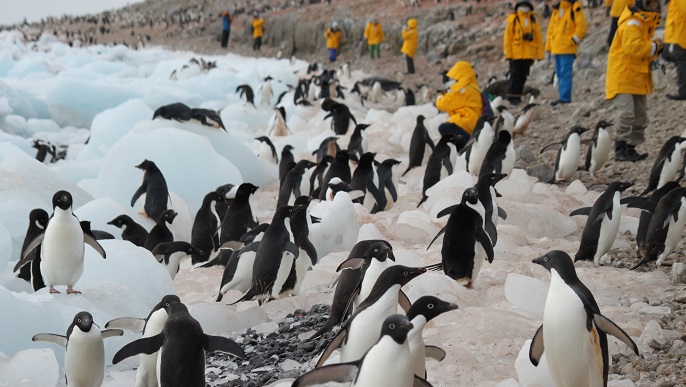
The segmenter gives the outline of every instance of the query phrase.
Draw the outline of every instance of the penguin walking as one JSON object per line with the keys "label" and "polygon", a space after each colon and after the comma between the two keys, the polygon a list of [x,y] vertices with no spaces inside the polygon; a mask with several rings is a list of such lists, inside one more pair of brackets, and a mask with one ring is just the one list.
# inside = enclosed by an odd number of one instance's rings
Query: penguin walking
{"label": "penguin walking", "polygon": [[489,148],[485,156],[480,170],[479,175],[492,173],[499,174],[510,174],[514,166],[514,158],[512,154],[507,155],[510,148],[514,149],[512,145],[512,136],[507,130],[501,130],[498,134],[496,139]]}
{"label": "penguin walking", "polygon": [[398,169],[397,167],[400,163],[400,161],[393,159],[386,159],[378,166],[376,172],[378,176],[378,185],[382,199],[385,199],[385,204],[380,204],[377,211],[382,211],[387,210],[392,207],[394,203],[398,200],[397,188],[399,184],[398,173]]}
{"label": "penguin walking", "polygon": [[[19,268],[18,277],[30,283],[35,292],[45,286],[40,270],[40,248],[37,248],[28,253],[29,258],[26,264]],[[29,215],[29,225],[22,246],[22,255],[31,241],[44,232],[49,220],[49,215],[45,210],[38,208],[31,211]]]}
{"label": "penguin walking", "polygon": [[141,354],[151,354],[159,351],[157,362],[157,378],[159,386],[172,387],[205,387],[205,354],[218,351],[225,352],[240,358],[244,358],[245,354],[242,348],[232,340],[218,336],[211,336],[204,333],[199,322],[191,316],[186,306],[179,302],[172,302],[168,308],[168,317],[161,332],[156,335],[138,339],[122,347],[114,356],[112,362],[116,364],[129,357]]}
{"label": "penguin walking", "polygon": [[578,126],[573,126],[568,132],[562,142],[550,144],[544,147],[540,152],[541,154],[553,146],[561,145],[558,151],[555,166],[555,181],[560,182],[565,181],[571,178],[577,170],[580,160],[580,152],[581,142],[580,135],[589,129]]}
{"label": "penguin walking", "polygon": [[[489,237],[484,228],[484,219],[482,215],[483,207],[479,202],[478,192],[476,188],[470,187],[464,191],[460,204],[441,211],[438,215],[443,217],[446,212],[452,210],[446,226],[441,229],[428,246],[427,250],[440,235],[444,233],[443,244],[441,251],[442,263],[429,267],[433,270],[443,270],[447,276],[457,281],[466,280],[466,287],[470,289],[479,272],[485,258],[491,264],[494,258],[493,246]],[[481,211],[477,210],[474,206],[481,206]]]}
{"label": "penguin walking", "polygon": [[485,116],[481,116],[478,121],[471,136],[471,139],[465,147],[465,159],[467,163],[467,171],[474,175],[479,176],[482,165],[488,151],[493,143],[495,136],[495,132],[491,125],[492,118]]}
{"label": "penguin walking", "polygon": [[324,117],[324,121],[328,118],[332,118],[331,123],[331,129],[338,135],[345,135],[349,129],[350,121],[357,125],[357,121],[350,111],[348,107],[344,104],[340,103],[335,103],[331,108],[330,112]]}
{"label": "penguin walking", "polygon": [[578,278],[572,261],[568,254],[562,251],[554,250],[532,261],[550,271],[551,279],[543,315],[543,323],[536,332],[532,340],[529,355],[530,360],[534,366],[538,365],[541,357],[545,351],[549,370],[556,385],[561,387],[584,386],[606,386],[608,381],[609,359],[607,334],[611,334],[626,344],[638,356],[638,348],[629,335],[610,320],[602,315],[592,293]]}
{"label": "penguin walking", "polygon": [[681,143],[686,141],[685,137],[673,136],[668,139],[659,152],[651,170],[648,186],[641,194],[642,196],[655,189],[662,187],[666,182],[674,180],[679,169],[682,163],[681,147]]}
{"label": "penguin walking", "polygon": [[427,144],[433,152],[435,146],[424,123],[425,116],[419,114],[416,119],[416,125],[413,131],[410,144],[408,167],[402,175],[403,177],[413,168],[421,166],[424,158],[425,148]]}
{"label": "penguin walking", "polygon": [[160,243],[168,242],[172,242],[174,238],[173,233],[168,229],[167,223],[172,224],[174,219],[178,214],[173,209],[163,211],[156,224],[149,233],[144,246],[147,249],[151,251]]}
{"label": "penguin walking", "polygon": [[[73,289],[73,285],[80,279],[84,268],[84,256],[85,250],[84,243],[88,244],[98,252],[102,257],[106,258],[105,250],[100,245],[93,236],[85,232],[81,224],[72,211],[73,199],[69,192],[63,190],[55,193],[52,198],[53,212],[43,233],[34,238],[22,252],[24,257],[14,267],[15,272],[21,267],[30,262],[39,255],[41,259],[40,270],[43,279],[51,294],[59,293],[53,285],[67,285],[67,294],[80,294],[81,292]],[[40,245],[40,254],[31,255],[30,253]]]}
{"label": "penguin walking", "polygon": [[315,247],[309,238],[309,229],[311,225],[311,219],[308,208],[311,202],[311,197],[307,196],[300,196],[295,201],[295,206],[301,207],[291,216],[290,227],[292,232],[295,245],[299,248],[299,255],[294,261],[289,275],[282,287],[280,294],[296,295],[300,293],[304,278],[308,270],[312,267],[317,264],[319,258]]}
{"label": "penguin walking", "polygon": [[[636,244],[638,249],[644,248],[649,225],[653,215],[652,211],[642,211],[639,218],[639,224],[636,233]],[[654,191],[648,199],[649,205],[656,207],[661,198],[673,189],[679,187],[679,183],[673,181],[669,181],[662,187]]]}
{"label": "penguin walking", "polygon": [[130,242],[139,247],[144,247],[146,241],[148,236],[148,231],[142,226],[136,222],[130,217],[124,214],[118,216],[107,223],[121,229],[122,233],[121,235],[122,239]]}
{"label": "penguin walking", "polygon": [[384,386],[407,387],[424,387],[431,386],[427,381],[412,374],[412,356],[409,341],[409,333],[414,327],[407,317],[398,314],[387,317],[381,324],[380,332],[375,333],[379,337],[377,342],[358,360],[346,363],[330,365],[312,370],[300,376],[291,386],[296,387],[303,387],[323,384],[328,382],[351,383],[352,387]]}
{"label": "penguin walking", "polygon": [[415,375],[420,378],[427,379],[425,360],[427,356],[434,358],[440,361],[444,359],[446,355],[445,351],[438,347],[425,345],[422,334],[426,324],[434,318],[446,312],[458,309],[458,305],[444,301],[434,296],[423,296],[414,302],[406,314],[407,318],[412,322],[413,327],[408,334],[408,339],[412,356],[412,361]]}
{"label": "penguin walking", "polygon": [[154,162],[146,159],[136,167],[144,171],[143,181],[141,185],[133,195],[131,202],[131,208],[142,194],[146,194],[144,206],[145,215],[149,217],[154,221],[158,220],[163,211],[167,210],[167,201],[169,194],[165,178]]}
{"label": "penguin walking", "polygon": [[226,201],[225,197],[215,191],[210,191],[204,198],[200,208],[196,214],[191,231],[191,244],[205,253],[199,254],[195,253],[191,255],[193,264],[204,262],[210,259],[212,254],[216,252],[219,248],[219,220],[215,207],[215,203],[222,201]]}
{"label": "penguin walking", "polygon": [[487,173],[480,176],[475,187],[477,190],[479,202],[483,205],[484,211],[484,229],[488,235],[493,246],[495,246],[497,242],[497,232],[496,227],[499,216],[505,219],[507,215],[503,209],[497,206],[496,199],[499,195],[495,189],[495,185],[507,175],[504,174]]}
{"label": "penguin walking", "polygon": [[601,169],[608,160],[611,147],[611,142],[609,133],[607,128],[613,125],[605,120],[600,120],[596,125],[591,142],[589,145],[586,155],[585,163],[583,169],[589,172],[592,178],[595,179],[595,172]]}
{"label": "penguin walking", "polygon": [[32,341],[49,342],[57,344],[66,348],[64,363],[64,370],[66,378],[70,386],[100,386],[104,380],[105,364],[105,353],[103,339],[123,335],[123,331],[119,329],[112,329],[101,331],[98,325],[94,323],[92,315],[84,311],[76,314],[67,330],[66,336],[48,333],[41,333],[33,336]]}
{"label": "penguin walking", "polygon": [[246,103],[249,103],[255,107],[254,100],[254,92],[252,88],[248,85],[245,84],[237,86],[237,87],[235,91],[237,94],[238,92],[241,99],[244,95],[246,99]]}
{"label": "penguin walking", "polygon": [[[426,268],[415,268],[399,265],[395,265],[386,269],[378,278],[369,296],[362,302],[346,324],[331,341],[324,351],[314,368],[320,368],[335,349],[341,347],[340,359],[342,363],[360,360],[364,355],[379,339],[379,333],[385,319],[396,313],[398,302],[398,296],[400,288],[418,276],[426,272]],[[409,372],[413,373],[413,367],[409,365]]]}
{"label": "penguin walking", "polygon": [[277,203],[277,208],[286,205],[293,205],[294,201],[301,196],[309,193],[310,189],[310,181],[305,176],[306,170],[316,165],[308,160],[300,160],[287,174],[280,188]]}
{"label": "penguin walking", "polygon": [[382,207],[385,208],[386,200],[379,190],[378,177],[374,165],[374,158],[377,153],[367,152],[361,158],[358,166],[353,174],[350,185],[353,190],[361,190],[365,195],[357,201],[372,213],[378,212]]}
{"label": "penguin walking", "polygon": [[156,245],[152,252],[152,253],[157,259],[159,261],[164,264],[168,271],[172,280],[174,280],[179,270],[181,259],[187,256],[199,256],[201,257],[206,254],[201,250],[187,242],[183,241],[177,241],[173,242],[163,242]]}
{"label": "penguin walking", "polygon": [[295,164],[295,160],[292,151],[294,149],[292,145],[287,145],[282,148],[281,154],[281,158],[279,162],[279,180],[282,184],[286,175],[290,169],[289,167],[290,163]]}
{"label": "penguin walking", "polygon": [[450,158],[452,151],[449,145],[450,144],[454,146],[454,142],[457,141],[457,136],[453,135],[443,135],[436,145],[427,163],[423,179],[422,198],[418,204],[417,208],[423,204],[428,198],[426,191],[441,180],[441,179],[450,175],[453,173],[453,165]]}
{"label": "penguin walking", "polygon": [[243,183],[237,189],[235,197],[221,222],[220,244],[224,245],[228,242],[237,242],[247,232],[249,228],[255,228],[258,224],[253,214],[250,203],[250,198],[259,187],[249,183]]}
{"label": "penguin walking", "polygon": [[539,104],[530,102],[530,103],[526,105],[515,119],[513,131],[513,137],[517,135],[524,135],[531,123],[538,119],[540,115],[540,111]]}
{"label": "penguin walking", "polygon": [[[166,295],[162,299],[151,311],[145,319],[126,317],[119,318],[109,321],[105,326],[105,328],[128,330],[138,333],[142,333],[143,338],[153,337],[161,333],[169,316],[169,308],[172,303],[177,303],[181,302],[178,296],[174,295]],[[139,359],[139,365],[136,376],[136,387],[149,387],[158,385],[157,370],[157,361],[159,352],[155,352],[151,354],[142,354]]]}
{"label": "penguin walking", "polygon": [[660,266],[669,255],[673,252],[681,238],[686,222],[686,188],[680,187],[672,189],[660,199],[651,218],[646,237],[643,256],[639,263],[631,268],[634,270],[643,265],[651,261],[656,261],[656,266]]}
{"label": "penguin walking", "polygon": [[191,119],[198,121],[201,125],[217,128],[224,129],[222,130],[227,131],[220,116],[217,111],[209,109],[197,108],[193,108],[191,111]]}
{"label": "penguin walking", "polygon": [[584,214],[588,215],[587,221],[582,234],[579,250],[575,256],[574,261],[587,260],[593,260],[595,266],[599,266],[601,258],[608,252],[615,240],[620,224],[621,213],[620,194],[634,184],[627,182],[613,182],[608,187],[604,193],[599,196],[591,209],[585,208],[574,211],[569,215],[571,216]]}
{"label": "penguin walking", "polygon": [[367,152],[368,147],[368,143],[366,135],[366,129],[371,125],[367,124],[357,124],[350,138],[347,148],[348,151],[356,153],[358,157],[360,157]]}
{"label": "penguin walking", "polygon": [[170,120],[181,122],[188,122],[192,117],[192,109],[188,106],[184,104],[179,102],[180,103],[174,103],[162,106],[155,111],[152,119],[160,118]]}

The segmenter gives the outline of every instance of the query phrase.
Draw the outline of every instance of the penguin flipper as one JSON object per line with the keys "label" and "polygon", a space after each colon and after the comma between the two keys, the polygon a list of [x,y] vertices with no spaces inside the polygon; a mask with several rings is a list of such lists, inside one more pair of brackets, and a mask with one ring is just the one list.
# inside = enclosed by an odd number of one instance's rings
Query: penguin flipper
{"label": "penguin flipper", "polygon": [[344,341],[347,336],[347,330],[343,327],[338,333],[331,341],[327,346],[317,362],[314,369],[321,368],[324,363],[336,349],[340,348]]}
{"label": "penguin flipper", "polygon": [[434,359],[440,362],[440,361],[444,360],[447,355],[445,351],[441,348],[436,346],[431,346],[427,345],[426,347],[425,345],[425,357]]}
{"label": "penguin flipper", "polygon": [[508,219],[507,218],[507,214],[505,210],[500,207],[497,207],[498,217],[499,217],[504,220]]}
{"label": "penguin flipper", "polygon": [[534,366],[538,366],[540,360],[544,352],[543,329],[543,325],[541,325],[536,332],[532,340],[530,347],[529,354],[529,358],[531,362]]}
{"label": "penguin flipper", "polygon": [[412,165],[411,166],[410,164],[406,170],[405,170],[401,176],[402,177],[403,177],[412,169],[416,167]]}
{"label": "penguin flipper", "polygon": [[355,270],[361,268],[365,261],[365,259],[364,258],[356,257],[352,257],[354,258],[349,258],[344,261],[340,264],[336,270],[336,272],[338,272],[344,269],[351,269]]}
{"label": "penguin flipper", "polygon": [[143,332],[146,323],[146,319],[137,318],[129,317],[124,317],[111,320],[105,324],[105,328],[120,329],[125,329],[137,333]]}
{"label": "penguin flipper", "polygon": [[442,210],[437,214],[437,218],[440,218],[444,216],[449,215],[459,206],[457,204],[445,208]]}
{"label": "penguin flipper", "polygon": [[447,169],[448,173],[448,175],[452,175],[453,173],[453,167],[449,157],[444,157],[442,161],[443,166]]}
{"label": "penguin flipper", "polygon": [[359,367],[358,362],[352,362],[350,363],[334,364],[319,368],[317,368],[302,375],[293,382],[292,387],[300,387],[320,385],[329,382],[337,382],[341,383],[348,382],[353,382],[358,372]]}
{"label": "penguin flipper", "polygon": [[101,331],[101,334],[103,339],[111,337],[120,336],[122,336],[124,334],[123,330],[119,329],[106,329],[108,330]]}
{"label": "penguin flipper", "polygon": [[290,253],[295,257],[293,258],[298,258],[299,254],[299,247],[292,242],[288,241],[287,240],[285,247],[285,251],[289,252]]}
{"label": "penguin flipper", "polygon": [[497,242],[497,232],[495,224],[489,219],[487,219],[485,225],[485,231],[487,234],[489,238],[492,245],[495,245]]}
{"label": "penguin flipper", "polygon": [[154,336],[138,339],[122,347],[114,356],[112,360],[113,364],[116,364],[129,357],[144,353],[148,355],[158,351],[162,347],[164,340],[164,332]]}
{"label": "penguin flipper", "polygon": [[548,148],[550,148],[557,145],[561,145],[560,141],[555,143],[549,144],[543,147],[539,153],[540,154],[541,154],[548,150]]}
{"label": "penguin flipper", "polygon": [[491,240],[486,232],[481,228],[477,233],[476,237],[481,244],[483,248],[487,255],[488,262],[491,263],[493,262],[494,256],[493,246]]}
{"label": "penguin flipper", "polygon": [[241,358],[245,358],[245,353],[243,349],[234,341],[230,339],[224,337],[218,336],[212,336],[205,334],[203,334],[202,342],[203,348],[207,353],[215,352],[219,351],[231,354],[237,357]]}
{"label": "penguin flipper", "polygon": [[144,180],[143,183],[133,195],[130,203],[131,207],[133,207],[135,203],[141,195],[147,191],[147,184]]}
{"label": "penguin flipper", "polygon": [[401,307],[404,311],[406,313],[408,312],[412,304],[407,295],[401,290],[399,290],[398,298],[398,302]]}
{"label": "penguin flipper", "polygon": [[372,183],[368,184],[367,189],[372,195],[376,203],[378,211],[382,211],[386,206],[386,200],[385,195],[382,195],[377,187]]}
{"label": "penguin flipper", "polygon": [[575,216],[580,215],[589,216],[591,212],[592,208],[593,207],[584,207],[575,210],[571,212],[569,216]]}
{"label": "penguin flipper", "polygon": [[38,254],[30,254],[36,247],[42,243],[44,237],[44,233],[42,233],[37,236],[30,242],[22,252],[22,259],[19,260],[13,269],[13,272],[15,272],[33,260]]}
{"label": "penguin flipper", "polygon": [[638,208],[642,210],[650,213],[654,213],[657,203],[643,200],[636,200],[634,201],[630,201],[628,205],[626,206],[629,208]]}
{"label": "penguin flipper", "polygon": [[68,340],[66,336],[59,335],[47,333],[41,333],[33,336],[31,341],[51,342],[61,346],[66,347]]}
{"label": "penguin flipper", "polygon": [[307,254],[310,258],[312,265],[313,266],[317,264],[318,262],[318,254],[315,247],[309,239],[305,239],[301,247]]}
{"label": "penguin flipper", "polygon": [[[436,235],[428,245],[426,250],[428,250],[436,239],[445,232],[445,227],[446,229],[445,225]],[[490,241],[489,242],[490,244]]]}
{"label": "penguin flipper", "polygon": [[428,132],[429,131],[425,129],[425,132],[424,139],[426,143],[430,148],[433,151],[435,147],[435,145],[433,141],[430,137]]}
{"label": "penguin flipper", "polygon": [[106,253],[103,247],[99,244],[95,238],[90,235],[84,233],[84,239],[85,243],[89,245],[99,253],[103,258],[104,260],[106,257]]}
{"label": "penguin flipper", "polygon": [[416,375],[414,375],[413,387],[432,387],[432,385],[426,380],[421,378]]}
{"label": "penguin flipper", "polygon": [[630,337],[630,336],[613,322],[607,318],[600,314],[595,313],[593,317],[594,322],[596,326],[606,333],[614,336],[631,348],[634,353],[638,355],[639,353],[638,348],[634,341]]}

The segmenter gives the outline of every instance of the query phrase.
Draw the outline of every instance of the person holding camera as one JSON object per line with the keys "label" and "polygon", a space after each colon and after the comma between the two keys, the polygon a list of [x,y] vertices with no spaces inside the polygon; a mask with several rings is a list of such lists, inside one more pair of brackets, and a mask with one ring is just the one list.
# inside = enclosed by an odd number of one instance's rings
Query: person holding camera
{"label": "person holding camera", "polygon": [[618,21],[618,27],[609,52],[606,76],[606,99],[612,101],[616,111],[615,126],[615,160],[635,162],[647,158],[647,154],[640,154],[635,150],[636,146],[644,142],[644,131],[649,123],[646,106],[646,96],[653,91],[650,63],[662,53],[663,43],[659,38],[654,39],[654,31],[660,20],[660,0],[636,0],[634,6],[625,8]]}
{"label": "person holding camera", "polygon": [[543,59],[544,48],[542,34],[540,26],[536,19],[532,4],[527,1],[521,1],[516,4],[513,12],[507,17],[507,24],[504,33],[504,54],[510,65],[510,85],[507,98],[511,104],[516,105],[521,102],[521,95],[529,73],[530,68],[534,61]]}

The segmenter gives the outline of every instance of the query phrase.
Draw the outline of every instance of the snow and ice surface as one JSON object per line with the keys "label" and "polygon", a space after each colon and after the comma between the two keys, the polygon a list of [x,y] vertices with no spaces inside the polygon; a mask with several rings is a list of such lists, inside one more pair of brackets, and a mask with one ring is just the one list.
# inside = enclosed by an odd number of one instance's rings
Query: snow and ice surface
{"label": "snow and ice surface", "polygon": [[[356,240],[383,237],[392,243],[398,263],[420,267],[440,261],[441,238],[426,252],[427,244],[448,218],[436,219],[437,212],[458,201],[463,190],[477,180],[464,171],[464,160],[459,161],[455,173],[428,190],[429,199],[418,210],[424,167],[414,169],[400,180],[398,202],[388,211],[373,215],[341,193],[332,202],[313,204],[310,210],[323,221],[312,227],[311,236],[320,254],[320,263],[307,273],[301,294],[258,306],[255,301],[228,306],[241,295],[231,290],[221,303],[215,303],[222,269],[194,269],[185,260],[174,283],[149,252],[119,239],[121,231],[105,223],[121,214],[127,214],[150,230],[154,223],[140,215],[142,199],[132,208],[128,202],[140,183],[142,172],[134,167],[147,158],[157,163],[169,185],[171,207],[180,213],[171,228],[178,240],[189,240],[193,218],[205,194],[221,184],[251,182],[260,187],[251,201],[259,221],[271,220],[278,192],[277,166],[256,156],[260,144],[253,138],[268,133],[273,115],[272,106],[258,104],[255,109],[235,95],[236,85],[250,84],[257,93],[262,78],[272,75],[275,96],[297,81],[296,70],[303,74],[307,63],[284,60],[247,58],[231,55],[204,58],[217,61],[217,68],[208,73],[186,72],[176,81],[169,80],[170,71],[181,68],[194,54],[153,48],[136,51],[123,47],[71,48],[47,36],[31,46],[15,41],[11,33],[0,34],[0,249],[0,332],[0,380],[0,385],[22,383],[35,386],[63,383],[63,349],[51,344],[31,342],[32,335],[43,332],[64,334],[75,313],[87,309],[102,328],[109,319],[125,316],[145,317],[163,295],[176,292],[208,333],[228,335],[256,325],[261,330],[273,329],[273,322],[298,309],[309,310],[312,305],[331,302],[336,269]],[[506,386],[551,384],[544,365],[534,369],[527,357],[529,341],[540,324],[550,274],[531,260],[554,248],[575,253],[585,218],[567,216],[572,209],[592,205],[599,192],[587,191],[579,181],[566,188],[541,184],[517,168],[510,178],[498,183],[499,204],[509,215],[498,223],[499,237],[493,264],[484,264],[471,291],[440,273],[425,273],[404,288],[412,301],[428,293],[458,304],[460,309],[437,318],[424,329],[426,343],[442,346],[448,353],[443,363],[427,362],[429,379],[434,385]],[[36,207],[50,211],[51,196],[61,188],[72,192],[77,216],[92,223],[92,228],[113,233],[118,240],[101,242],[107,253],[105,261],[86,246],[85,272],[76,286],[84,295],[49,295],[45,288],[33,294],[29,285],[12,275],[28,223],[28,213]],[[661,317],[642,300],[658,300],[674,291],[663,271],[631,272],[624,268],[577,264],[578,277],[593,291],[603,313],[638,340],[648,323]],[[370,109],[353,102],[346,102],[359,122],[368,123],[370,151],[378,152],[377,159],[395,158],[401,161],[400,172],[405,169],[409,144],[416,116],[423,113],[431,136],[437,139],[436,126],[445,119],[430,105],[397,108],[390,97]],[[289,93],[283,101],[292,135],[272,139],[279,152],[285,144],[293,145],[296,158],[310,158],[322,139],[333,134],[321,108],[294,106]],[[153,110],[172,102],[219,110],[228,132],[195,124],[151,119]],[[69,146],[67,159],[47,166],[34,160],[33,138]],[[108,367],[105,386],[133,385],[135,359]],[[638,211],[624,210],[617,247],[629,246],[624,231],[635,233]],[[114,352],[137,336],[130,333],[106,340],[106,360],[109,365]],[[627,353],[628,349],[612,338],[609,351]],[[367,74],[355,71],[351,80],[342,80],[345,87]],[[347,146],[349,134],[338,141]]]}

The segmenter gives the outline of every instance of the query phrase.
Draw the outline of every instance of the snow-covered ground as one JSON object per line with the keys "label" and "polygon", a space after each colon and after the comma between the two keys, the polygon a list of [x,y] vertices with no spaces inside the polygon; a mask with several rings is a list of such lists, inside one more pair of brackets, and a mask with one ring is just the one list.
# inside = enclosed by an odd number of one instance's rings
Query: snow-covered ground
{"label": "snow-covered ground", "polygon": [[[331,302],[335,270],[357,239],[384,238],[392,243],[399,264],[421,266],[440,262],[440,240],[426,252],[426,246],[447,219],[436,219],[437,212],[458,201],[464,189],[476,181],[461,167],[428,191],[429,199],[418,209],[424,168],[416,168],[399,180],[399,200],[390,210],[373,215],[342,197],[313,209],[323,222],[312,230],[313,242],[323,257],[307,275],[301,294],[259,306],[254,301],[228,306],[241,295],[230,291],[221,303],[215,303],[222,269],[192,269],[189,261],[184,261],[174,283],[148,251],[121,240],[119,230],[105,223],[125,213],[149,229],[154,223],[140,214],[141,200],[132,208],[128,203],[140,183],[142,172],[134,167],[146,158],[154,161],[165,176],[171,193],[171,205],[179,214],[171,227],[177,240],[189,240],[192,222],[205,194],[226,183],[250,182],[260,187],[251,202],[260,221],[268,221],[274,213],[278,192],[277,165],[257,157],[260,143],[253,138],[268,133],[277,96],[306,72],[306,62],[233,56],[205,57],[218,63],[208,74],[194,68],[181,70],[193,55],[154,48],[136,51],[121,46],[72,48],[44,36],[37,44],[23,45],[16,34],[4,33],[0,35],[0,259],[0,353],[0,385],[52,386],[63,382],[63,349],[50,344],[31,342],[32,335],[43,332],[64,334],[75,313],[88,310],[101,327],[110,319],[125,316],[145,317],[164,294],[177,293],[209,334],[229,335],[285,316],[297,309],[309,310],[312,305]],[[553,248],[575,253],[585,218],[567,216],[572,209],[591,205],[600,193],[589,191],[578,180],[563,188],[537,182],[519,169],[496,187],[503,197],[497,201],[509,216],[498,224],[499,237],[493,264],[485,264],[471,291],[440,273],[425,273],[404,288],[411,301],[429,293],[459,305],[460,309],[438,317],[424,331],[426,343],[442,346],[448,353],[443,363],[428,362],[428,380],[437,386],[511,386],[550,383],[543,365],[535,368],[527,361],[528,341],[541,323],[550,274],[530,261]],[[101,243],[109,255],[104,261],[88,246],[84,272],[77,286],[83,295],[50,295],[45,288],[33,294],[28,283],[16,278],[11,270],[19,257],[31,209],[42,208],[51,213],[51,195],[64,188],[72,193],[78,218],[91,221],[93,229],[108,231],[119,239]],[[650,304],[672,296],[675,290],[663,271],[632,272],[623,267],[576,265],[579,276],[594,294],[602,312],[629,333],[646,353],[656,329],[643,329],[667,311]],[[359,122],[368,124],[369,150],[377,153],[377,161],[392,157],[402,161],[399,170],[404,171],[416,115],[423,114],[432,137],[438,139],[437,126],[446,119],[430,104],[399,108],[391,96],[371,110],[353,101],[345,101]],[[296,158],[310,158],[323,139],[334,134],[320,107],[295,106],[290,93],[283,100],[291,135],[272,138],[278,153],[285,144],[293,145]],[[192,123],[152,120],[153,110],[172,102],[218,110],[228,132]],[[34,160],[33,138],[69,146],[67,159],[48,166]],[[135,358],[108,368],[105,386],[133,386]],[[625,208],[615,248],[629,246],[625,232],[636,233],[638,211]],[[106,360],[109,366],[114,352],[138,336],[130,333],[106,340]],[[266,76],[274,78],[272,104],[260,104],[259,85]],[[234,91],[239,84],[250,84],[255,91],[257,109],[245,103]],[[628,347],[610,338],[610,353],[629,353]],[[347,87],[366,75],[356,71],[341,83]],[[631,381],[612,381],[611,385],[632,385]],[[351,131],[338,142],[346,147]],[[178,81],[169,80],[171,71],[177,70]]]}

